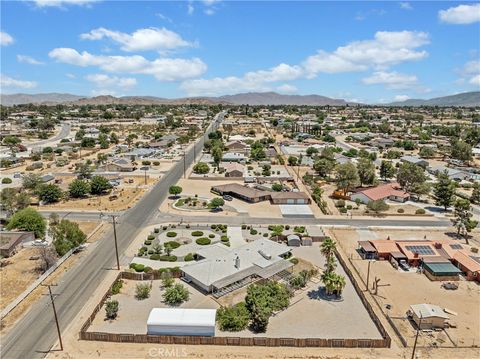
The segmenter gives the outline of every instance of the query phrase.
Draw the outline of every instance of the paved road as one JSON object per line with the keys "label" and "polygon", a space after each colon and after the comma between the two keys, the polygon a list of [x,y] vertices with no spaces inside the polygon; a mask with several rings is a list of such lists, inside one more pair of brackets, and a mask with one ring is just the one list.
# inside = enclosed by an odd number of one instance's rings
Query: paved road
{"label": "paved road", "polygon": [[[79,263],[66,273],[53,292],[57,294],[56,305],[61,328],[65,328],[74,318],[94,292],[114,264],[114,253],[113,236],[111,231],[99,242],[95,249],[79,260]],[[57,336],[52,311],[47,298],[43,296],[30,310],[10,331],[7,335],[1,338],[0,358],[43,358],[57,340]],[[117,228],[119,252],[123,253],[142,227],[150,222],[158,213],[158,208],[167,195],[169,186],[177,182],[183,174],[184,164],[182,160],[176,164],[151,191],[140,200],[136,206],[125,212],[119,219]],[[188,167],[193,161],[193,146],[185,155],[185,163]],[[219,114],[207,131],[213,130],[223,118],[223,114]],[[195,144],[196,154],[200,153],[206,135]]]}

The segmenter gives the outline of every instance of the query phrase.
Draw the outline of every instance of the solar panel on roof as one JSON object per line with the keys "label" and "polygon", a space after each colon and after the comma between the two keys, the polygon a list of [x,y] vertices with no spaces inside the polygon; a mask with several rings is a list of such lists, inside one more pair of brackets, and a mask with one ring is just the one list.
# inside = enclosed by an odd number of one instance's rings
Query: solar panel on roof
{"label": "solar panel on roof", "polygon": [[450,244],[451,249],[461,250],[463,248],[461,244]]}
{"label": "solar panel on roof", "polygon": [[417,253],[423,255],[434,255],[435,253],[430,246],[424,245],[412,245],[410,246],[406,246],[405,248],[410,251],[414,253]]}

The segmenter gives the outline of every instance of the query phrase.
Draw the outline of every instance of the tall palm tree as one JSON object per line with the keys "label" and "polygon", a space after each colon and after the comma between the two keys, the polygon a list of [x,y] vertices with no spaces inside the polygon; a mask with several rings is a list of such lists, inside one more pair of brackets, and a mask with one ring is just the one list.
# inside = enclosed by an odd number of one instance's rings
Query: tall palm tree
{"label": "tall palm tree", "polygon": [[328,260],[328,258],[333,256],[336,248],[336,243],[331,238],[327,237],[322,243],[320,247],[321,252]]}
{"label": "tall palm tree", "polygon": [[346,280],[344,276],[343,275],[335,274],[332,282],[332,287],[334,288],[334,292],[339,296],[341,296],[342,292],[346,285]]}
{"label": "tall palm tree", "polygon": [[326,272],[326,271],[322,274],[321,279],[324,284],[326,291],[327,295],[328,295],[332,294],[335,289],[334,285],[335,277],[335,273],[331,272]]}

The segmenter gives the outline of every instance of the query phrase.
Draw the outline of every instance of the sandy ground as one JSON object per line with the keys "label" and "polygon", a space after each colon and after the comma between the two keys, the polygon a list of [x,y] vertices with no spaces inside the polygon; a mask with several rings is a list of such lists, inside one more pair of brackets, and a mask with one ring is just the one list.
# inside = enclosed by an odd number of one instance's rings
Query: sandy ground
{"label": "sandy ground", "polygon": [[[39,277],[40,273],[35,271],[33,266],[36,261],[29,261],[30,254],[37,250],[33,248],[24,248],[14,256],[19,258],[18,264],[11,268],[12,264],[0,270],[1,280],[1,305],[2,309],[12,300],[20,294],[34,281]],[[39,286],[34,290],[15,308],[6,316],[2,319],[0,335],[4,335],[18,319],[27,313],[33,303],[37,301],[41,296],[45,294],[45,288]],[[44,282],[44,284],[53,284],[57,282],[65,272],[69,270],[81,257],[85,255],[85,252],[81,252],[71,256],[56,269]],[[109,224],[103,224],[98,229],[87,241],[89,243],[94,243],[104,235],[111,227]],[[96,228],[98,223],[90,222],[79,222],[80,227],[87,233],[91,233]],[[24,271],[27,264],[29,264],[30,271]],[[17,260],[11,262],[17,264]],[[8,268],[9,272],[3,272]],[[3,298],[9,298],[8,300]]]}
{"label": "sandy ground", "polygon": [[[370,288],[374,277],[381,278],[380,285],[387,285],[381,287],[376,298],[383,308],[389,303],[392,307],[389,313],[392,317],[404,317],[411,304],[429,303],[438,305],[443,308],[447,308],[459,314],[450,318],[459,326],[445,330],[454,343],[460,346],[468,346],[480,343],[480,287],[477,283],[459,280],[459,290],[449,291],[441,288],[441,282],[429,280],[425,275],[412,272],[406,272],[395,270],[388,261],[377,261],[371,264],[370,281]],[[385,239],[389,235],[392,239],[407,240],[418,239],[422,240],[425,235],[427,239],[452,239],[443,232],[431,230],[404,231],[400,230],[366,231],[361,231],[342,229],[335,229],[330,232],[338,241],[359,273],[362,280],[366,278],[368,261],[361,260],[356,251],[358,240],[367,240],[369,236],[373,239]],[[413,339],[414,332],[411,325],[402,325],[402,334],[410,343]],[[448,338],[442,339],[437,341],[438,345],[452,345]],[[433,340],[425,335],[422,343],[429,343]],[[445,339],[445,344],[441,341]]]}

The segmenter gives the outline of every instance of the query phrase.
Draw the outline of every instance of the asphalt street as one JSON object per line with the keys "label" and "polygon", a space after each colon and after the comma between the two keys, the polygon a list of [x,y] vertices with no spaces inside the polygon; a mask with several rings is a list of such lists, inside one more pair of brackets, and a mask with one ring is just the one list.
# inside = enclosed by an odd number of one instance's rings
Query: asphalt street
{"label": "asphalt street", "polygon": [[[61,329],[65,329],[93,294],[108,272],[114,268],[115,256],[112,230],[98,243],[94,251],[91,251],[76,264],[73,268],[66,272],[62,279],[54,289],[56,296],[55,301]],[[57,335],[52,310],[47,297],[43,297],[36,303],[32,307],[24,317],[16,323],[6,336],[0,337],[0,358],[43,358],[57,341]],[[193,161],[194,146],[185,153],[185,161],[180,161],[132,208],[118,218],[117,233],[119,252],[123,253],[139,231],[153,219],[158,213],[158,208],[167,195],[169,186],[177,182],[184,172],[184,167],[188,167]],[[206,133],[216,128],[223,118],[223,113],[216,115],[216,120],[211,124]],[[203,143],[207,135],[205,135],[195,143],[195,153],[200,153],[203,148]]]}

